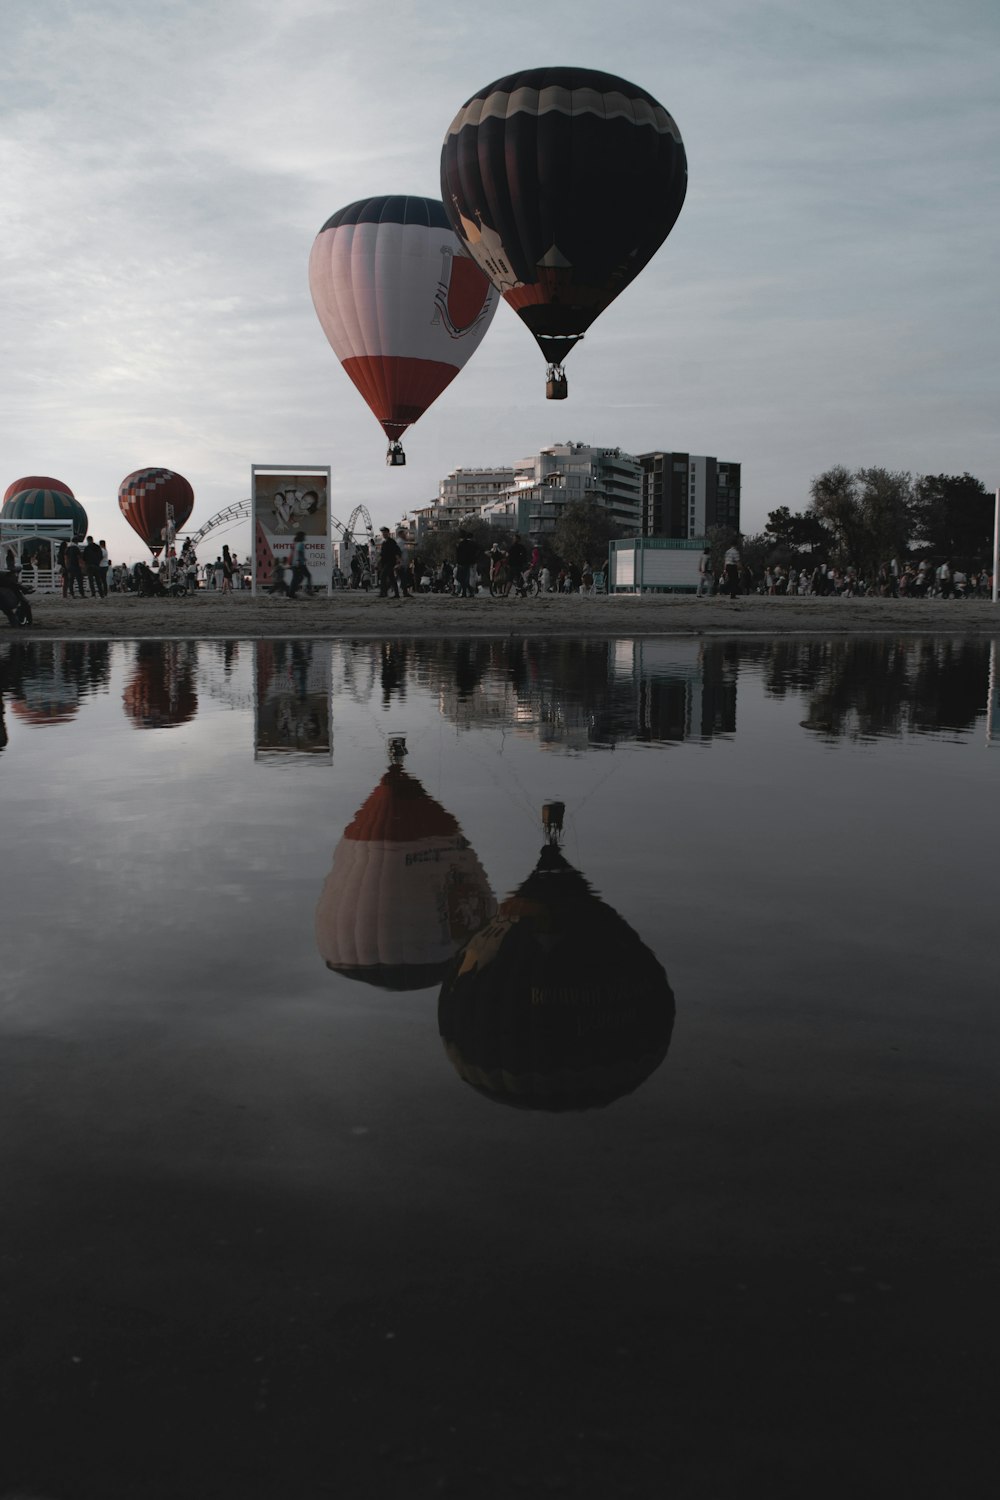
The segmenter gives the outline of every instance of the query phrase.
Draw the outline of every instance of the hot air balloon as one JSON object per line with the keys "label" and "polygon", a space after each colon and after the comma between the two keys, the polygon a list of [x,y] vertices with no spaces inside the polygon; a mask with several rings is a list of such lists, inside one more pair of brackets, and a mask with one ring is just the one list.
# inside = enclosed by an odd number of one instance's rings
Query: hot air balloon
{"label": "hot air balloon", "polygon": [[173,506],[173,523],[175,530],[180,530],[191,514],[195,502],[192,487],[184,477],[164,468],[144,468],[130,474],[120,483],[118,495],[120,509],[128,522],[157,558],[166,542],[167,506]]}
{"label": "hot air balloon", "polygon": [[155,729],[179,726],[189,722],[196,716],[198,704],[196,681],[196,643],[176,641],[143,641],[138,644],[134,670],[123,692],[123,706],[126,714],[136,729]]}
{"label": "hot air balloon", "polygon": [[48,476],[27,476],[17,480],[8,485],[3,497],[3,504],[14,495],[26,490],[52,490],[73,497],[73,492],[71,488],[60,481]]}
{"label": "hot air balloon", "polygon": [[39,727],[69,722],[79,711],[83,691],[79,673],[74,668],[72,644],[67,642],[33,642],[22,664],[20,678],[12,704],[15,715]]}
{"label": "hot air balloon", "polygon": [[47,487],[30,487],[9,493],[3,504],[0,516],[7,520],[29,521],[52,520],[66,521],[72,525],[74,537],[80,539],[87,535],[88,517],[85,508],[69,491]]}
{"label": "hot air balloon", "polygon": [[635,931],[593,892],[586,879],[567,862],[558,846],[564,805],[555,802],[542,811],[547,837],[534,871],[458,955],[442,985],[438,1009],[439,1029],[447,1054],[460,1077],[495,1102],[556,1112],[602,1106],[636,1089],[663,1062],[670,1044],[675,1003],[665,970]]}
{"label": "hot air balloon", "polygon": [[343,834],[317,906],[315,926],[318,949],[329,969],[388,990],[417,990],[440,982],[452,957],[495,910],[495,900],[479,861],[454,818],[401,765],[406,746],[398,737],[390,743],[390,767]]}
{"label": "hot air balloon", "polygon": [[353,203],[328,218],[313,244],[309,264],[309,284],[316,311],[330,345],[390,440],[386,462],[394,466],[406,463],[399,438],[422,415],[460,371],[479,346],[499,302],[488,281],[455,238],[440,201],[414,196],[379,196]]}
{"label": "hot air balloon", "polygon": [[562,361],[598,316],[645,266],[675,224],[686,194],[686,156],[678,129],[670,114],[647,91],[613,75],[578,67],[533,68],[504,77],[478,91],[459,111],[447,132],[441,156],[442,200],[457,235],[534,336],[548,363],[547,396],[561,400],[567,393]]}

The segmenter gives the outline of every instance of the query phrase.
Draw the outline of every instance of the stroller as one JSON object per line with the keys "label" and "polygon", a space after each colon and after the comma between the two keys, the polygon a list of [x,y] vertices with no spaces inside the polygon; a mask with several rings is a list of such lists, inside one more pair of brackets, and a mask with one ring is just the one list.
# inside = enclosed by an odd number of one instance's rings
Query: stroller
{"label": "stroller", "polygon": [[25,627],[33,625],[33,616],[28,597],[28,591],[22,587],[16,572],[6,571],[0,573],[0,610],[6,617],[12,628]]}

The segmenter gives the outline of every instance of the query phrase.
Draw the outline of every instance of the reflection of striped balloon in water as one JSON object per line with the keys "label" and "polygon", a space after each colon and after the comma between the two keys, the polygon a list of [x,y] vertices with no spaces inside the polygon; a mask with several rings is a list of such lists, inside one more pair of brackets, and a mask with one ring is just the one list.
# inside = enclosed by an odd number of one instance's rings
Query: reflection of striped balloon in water
{"label": "reflection of striped balloon in water", "polygon": [[534,871],[457,956],[441,989],[438,1026],[449,1058],[459,1075],[478,1091],[499,1102],[527,1108],[557,1111],[603,1106],[636,1089],[665,1060],[674,1022],[674,997],[662,965],[625,920],[597,896],[582,875],[570,866],[553,841],[544,846]]}
{"label": "reflection of striped balloon in water", "polygon": [[309,260],[309,284],[316,311],[331,347],[391,441],[390,456],[399,451],[399,439],[449,385],[481,343],[499,301],[487,278],[456,239],[440,201],[412,196],[381,196],[352,203],[331,216],[316,237]]}
{"label": "reflection of striped balloon in water", "polygon": [[133,673],[123,692],[123,706],[126,715],[136,729],[154,729],[180,726],[191,721],[197,713],[198,703],[192,642],[150,642],[139,642]]}
{"label": "reflection of striped balloon in water", "polygon": [[388,990],[415,990],[440,982],[453,955],[492,914],[496,904],[484,871],[455,819],[400,764],[393,764],[349,824],[338,846],[317,907],[315,925],[318,950],[330,969]]}

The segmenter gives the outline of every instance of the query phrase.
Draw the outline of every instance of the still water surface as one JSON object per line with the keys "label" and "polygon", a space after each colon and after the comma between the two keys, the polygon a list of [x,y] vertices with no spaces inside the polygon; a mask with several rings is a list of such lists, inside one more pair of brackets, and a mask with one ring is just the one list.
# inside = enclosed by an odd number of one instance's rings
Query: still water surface
{"label": "still water surface", "polygon": [[990,642],[953,640],[22,643],[0,647],[0,791],[6,849],[0,1061],[5,1441],[0,1482],[74,1500],[114,1497],[526,1494],[711,1496],[979,1492],[994,1335],[996,1089],[995,883],[1000,750]]}

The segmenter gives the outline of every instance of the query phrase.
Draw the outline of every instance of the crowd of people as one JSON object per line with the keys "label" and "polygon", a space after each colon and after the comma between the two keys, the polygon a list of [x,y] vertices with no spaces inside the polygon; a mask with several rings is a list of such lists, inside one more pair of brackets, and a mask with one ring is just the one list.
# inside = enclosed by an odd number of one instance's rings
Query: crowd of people
{"label": "crowd of people", "polygon": [[[452,557],[432,565],[410,549],[405,535],[383,526],[377,545],[354,547],[347,575],[334,566],[331,587],[377,592],[383,598],[405,598],[418,592],[472,598],[482,593],[595,593],[605,589],[604,574],[587,564],[564,564],[515,533],[506,546],[497,540],[485,551],[467,530],[459,530]],[[756,577],[734,543],[725,551],[721,571],[711,549],[705,548],[699,561],[697,595],[735,597],[751,594],[788,597],[991,598],[993,579],[987,567],[967,571],[946,561],[888,559],[869,578],[851,566],[841,568],[818,560],[766,565]],[[104,540],[60,541],[54,564],[64,598],[107,598],[110,593],[133,593],[148,597],[213,591],[224,595],[252,587],[251,569],[224,545],[212,563],[200,564],[192,541],[185,540],[180,552],[154,564],[112,565]],[[12,624],[31,620],[27,598],[34,581],[31,566],[22,569],[9,546],[0,571],[0,609]],[[288,565],[275,559],[267,589],[293,599],[315,591],[306,556],[306,534],[296,532]]]}
{"label": "crowd of people", "polygon": [[881,564],[871,578],[852,567],[839,568],[819,561],[785,565],[765,565],[762,575],[756,578],[740,556],[738,548],[734,544],[725,552],[722,573],[717,573],[711,550],[705,549],[699,567],[698,595],[725,593],[730,597],[741,595],[848,597],[925,598],[992,598],[993,575],[984,566],[968,572],[953,567],[950,558],[934,565],[928,558],[917,561],[893,559]]}
{"label": "crowd of people", "polygon": [[496,540],[488,550],[481,548],[467,531],[459,531],[453,557],[433,564],[410,551],[404,536],[383,527],[374,558],[359,548],[351,559],[348,587],[368,591],[377,587],[381,597],[405,598],[414,593],[430,593],[465,598],[476,597],[481,591],[507,594],[593,592],[604,579],[586,563],[562,565],[545,555],[537,543],[529,545],[516,532],[506,547]]}

